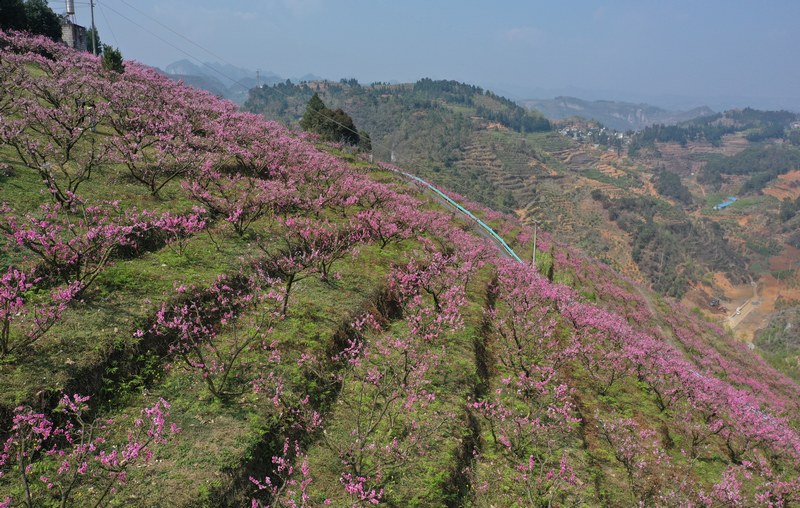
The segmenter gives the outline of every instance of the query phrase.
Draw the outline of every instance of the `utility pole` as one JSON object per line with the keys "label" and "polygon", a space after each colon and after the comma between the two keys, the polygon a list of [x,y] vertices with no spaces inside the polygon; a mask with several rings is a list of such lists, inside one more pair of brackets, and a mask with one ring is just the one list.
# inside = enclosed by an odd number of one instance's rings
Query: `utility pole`
{"label": "utility pole", "polygon": [[256,70],[257,88],[260,88],[260,69],[258,69]]}
{"label": "utility pole", "polygon": [[98,56],[97,48],[97,44],[96,40],[97,38],[96,33],[96,29],[94,15],[94,0],[90,0],[91,23],[92,29],[92,51],[93,55]]}

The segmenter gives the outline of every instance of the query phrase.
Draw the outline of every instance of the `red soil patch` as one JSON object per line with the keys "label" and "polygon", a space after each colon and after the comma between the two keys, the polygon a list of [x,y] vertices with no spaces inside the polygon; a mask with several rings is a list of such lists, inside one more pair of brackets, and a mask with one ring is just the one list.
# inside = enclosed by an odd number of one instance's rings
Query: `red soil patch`
{"label": "red soil patch", "polygon": [[649,179],[644,181],[644,187],[647,194],[654,197],[658,197],[658,194],[651,180],[650,181]]}
{"label": "red soil patch", "polygon": [[795,170],[780,176],[766,188],[763,191],[763,193],[774,197],[780,200],[788,198],[791,199],[797,199],[800,195],[800,170]]}

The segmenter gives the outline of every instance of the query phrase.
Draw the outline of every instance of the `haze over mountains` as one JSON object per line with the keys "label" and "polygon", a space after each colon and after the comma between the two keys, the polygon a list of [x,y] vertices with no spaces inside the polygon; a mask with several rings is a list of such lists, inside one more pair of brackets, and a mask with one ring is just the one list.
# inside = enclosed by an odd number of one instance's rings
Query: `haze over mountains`
{"label": "haze over mountains", "polygon": [[[573,97],[557,97],[549,100],[536,99],[518,101],[525,107],[541,111],[548,119],[557,120],[577,116],[590,120],[596,120],[607,126],[620,131],[637,130],[658,123],[670,125],[713,113],[709,107],[700,107],[685,111],[672,111],[648,104],[639,104],[602,100],[588,101]],[[164,70],[170,77],[241,104],[247,99],[249,89],[261,85],[272,85],[282,82],[286,79],[270,71],[260,72],[215,62],[207,62],[202,65],[195,64],[184,58],[167,65]],[[311,73],[295,78],[288,78],[293,82],[318,81],[323,79]]]}
{"label": "haze over mountains", "polygon": [[666,110],[685,111],[705,106],[715,111],[721,111],[750,107],[763,110],[786,110],[800,113],[800,98],[787,96],[766,96],[751,94],[734,94],[721,91],[711,94],[694,94],[666,93],[655,91],[639,91],[626,88],[615,89],[609,88],[599,88],[589,85],[554,87],[544,87],[535,82],[518,85],[492,81],[481,84],[499,94],[521,101],[532,100],[544,100],[560,97],[576,97],[586,101],[609,101],[650,104]]}
{"label": "haze over mountains", "polygon": [[[262,72],[217,62],[204,62],[201,66],[187,59],[180,59],[166,66],[163,70],[170,78],[183,81],[187,84],[207,91],[240,104],[246,100],[250,89],[260,84],[269,85],[284,81],[288,79],[269,71]],[[293,82],[318,80],[322,78],[313,74],[306,74],[302,76],[289,78]]]}
{"label": "haze over mountains", "polygon": [[[604,125],[619,131],[638,130],[656,124],[672,125],[723,110],[747,107],[767,109],[781,109],[777,104],[787,103],[778,99],[732,98],[653,97],[609,91],[596,91],[576,88],[547,90],[534,87],[517,87],[501,84],[487,86],[478,84],[489,90],[517,101],[521,106],[540,111],[549,120],[560,120],[571,117],[579,117],[600,122]],[[206,62],[198,64],[186,59],[180,59],[164,67],[163,71],[172,78],[241,104],[246,101],[249,89],[259,85],[272,85],[288,79],[294,83],[323,80],[319,75],[309,73],[296,77],[284,77],[268,70],[259,71],[217,62]],[[396,80],[389,79],[384,82],[396,84]],[[790,110],[800,111],[799,104]]]}
{"label": "haze over mountains", "polygon": [[560,96],[553,99],[545,100],[536,99],[520,101],[523,106],[542,112],[548,119],[559,120],[575,116],[599,121],[604,125],[619,131],[637,130],[656,124],[670,125],[715,113],[709,108],[704,106],[685,111],[671,111],[647,104],[637,104],[604,100],[588,101],[573,97]]}

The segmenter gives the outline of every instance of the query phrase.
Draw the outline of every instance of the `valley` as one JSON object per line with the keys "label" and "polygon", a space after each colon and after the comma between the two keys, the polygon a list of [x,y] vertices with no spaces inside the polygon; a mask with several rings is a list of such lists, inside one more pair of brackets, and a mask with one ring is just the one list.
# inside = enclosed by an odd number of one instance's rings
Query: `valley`
{"label": "valley", "polygon": [[[791,245],[791,232],[783,230],[774,218],[778,211],[779,202],[784,199],[796,199],[800,193],[797,188],[798,172],[794,171],[781,176],[765,188],[762,196],[749,197],[727,210],[712,210],[716,200],[721,202],[726,189],[714,190],[697,181],[696,175],[702,171],[704,164],[703,157],[710,153],[731,156],[743,151],[749,144],[741,134],[724,137],[721,146],[714,147],[708,143],[689,143],[685,148],[675,143],[660,143],[656,146],[660,156],[637,159],[638,169],[631,168],[631,160],[616,155],[615,151],[605,150],[591,157],[585,154],[593,151],[591,147],[579,147],[565,153],[561,161],[573,171],[598,171],[606,177],[603,182],[590,179],[577,179],[578,184],[586,189],[598,189],[608,195],[618,196],[626,192],[660,198],[652,183],[652,168],[663,168],[678,175],[699,203],[686,213],[691,219],[712,221],[724,228],[731,247],[747,255],[749,265],[741,267],[741,272],[728,275],[724,272],[710,270],[688,287],[682,301],[689,307],[701,309],[707,316],[729,326],[740,339],[751,342],[759,329],[765,327],[777,306],[800,305],[800,294],[797,290],[800,261],[800,251]],[[625,232],[606,226],[602,237],[607,241],[611,238],[622,247],[610,251],[609,257],[625,261],[624,252],[631,250]],[[611,183],[609,179],[618,179],[626,174],[639,175],[641,185],[627,188]],[[620,270],[642,280],[642,276],[631,262],[623,262],[616,265]],[[777,243],[768,253],[753,243],[762,243],[765,238]],[[758,289],[758,295],[754,295],[747,277],[751,277]],[[740,182],[732,182],[726,187],[732,195]],[[584,166],[578,167],[573,161],[583,156]],[[721,302],[718,308],[708,304],[715,298]],[[570,227],[562,233],[575,234]],[[547,210],[562,210],[558,207]]]}
{"label": "valley", "polygon": [[[536,224],[564,242],[580,246],[614,268],[660,292],[681,298],[684,304],[731,328],[738,338],[750,343],[778,308],[800,304],[797,286],[800,264],[794,232],[797,219],[784,224],[778,217],[782,200],[800,198],[800,169],[790,170],[768,181],[761,190],[740,192],[749,179],[745,174],[732,174],[710,182],[703,171],[709,162],[746,157],[759,145],[783,150],[782,139],[749,140],[777,123],[790,140],[792,115],[749,110],[685,119],[675,127],[654,127],[639,134],[617,133],[595,122],[574,118],[559,120],[550,131],[524,133],[492,120],[477,107],[486,103],[483,91],[463,87],[456,101],[452,91],[439,93],[434,81],[422,103],[406,84],[380,87],[324,82],[292,87],[280,84],[280,102],[292,106],[275,117],[266,87],[255,91],[246,107],[292,125],[302,108],[304,86],[320,92],[325,99],[350,111],[357,124],[373,131],[374,157],[409,165],[431,181],[477,201],[515,213],[526,225]],[[686,191],[681,201],[657,191],[661,171],[676,176]],[[733,205],[717,211],[713,209],[729,195],[740,197]],[[758,285],[759,297],[744,305],[752,295],[750,279]],[[380,90],[377,109],[371,95]],[[729,318],[742,306],[740,315]],[[643,228],[653,229],[643,236]]]}

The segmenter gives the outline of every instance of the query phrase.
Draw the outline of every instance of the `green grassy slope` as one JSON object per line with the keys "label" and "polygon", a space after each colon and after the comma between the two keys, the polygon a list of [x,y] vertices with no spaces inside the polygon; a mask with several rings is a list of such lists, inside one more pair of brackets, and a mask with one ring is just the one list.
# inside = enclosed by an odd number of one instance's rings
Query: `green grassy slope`
{"label": "green grassy slope", "polygon": [[[94,58],[3,34],[2,79],[22,77],[57,88],[43,70],[55,58],[75,79],[91,68],[102,77],[92,82],[93,99],[119,106],[127,96],[120,89],[141,86],[179,116],[168,130],[134,107],[124,111],[149,118],[145,129],[175,141],[179,154],[198,153],[197,164],[156,193],[133,179],[127,161],[104,160],[51,221],[66,228],[51,239],[98,237],[81,224],[96,209],[150,211],[119,241],[93,282],[77,281],[76,260],[50,271],[31,239],[53,197],[41,180],[43,167],[21,161],[9,147],[49,136],[33,123],[5,138],[1,156],[14,169],[0,183],[5,213],[0,222],[3,276],[19,269],[42,277],[22,293],[18,313],[1,315],[12,327],[11,341],[24,341],[28,315],[68,281],[85,283],[45,335],[0,359],[0,503],[65,506],[297,506],[598,506],[723,504],[730,493],[750,504],[769,498],[779,507],[797,501],[799,388],[717,328],[540,230],[535,268],[509,259],[475,231],[472,223],[441,204],[431,193],[363,157],[297,135],[131,64],[123,75],[101,74]],[[532,230],[511,217],[463,199],[462,203],[501,233],[523,259],[531,259]],[[109,139],[119,143],[134,130],[110,131],[118,113],[112,108],[76,145],[81,154]],[[204,227],[169,236],[163,212],[187,216],[195,205],[206,207]],[[79,418],[58,408],[62,393],[91,396]],[[36,91],[22,85],[5,105],[21,120],[25,99]],[[83,97],[59,90],[65,110],[83,114]],[[171,405],[165,420],[140,411],[162,399]],[[161,422],[163,430],[138,438],[136,429]],[[168,172],[180,164],[177,155],[159,168]],[[54,176],[59,185],[77,170]],[[92,432],[91,449],[79,445]],[[126,215],[114,214],[115,228]]]}

